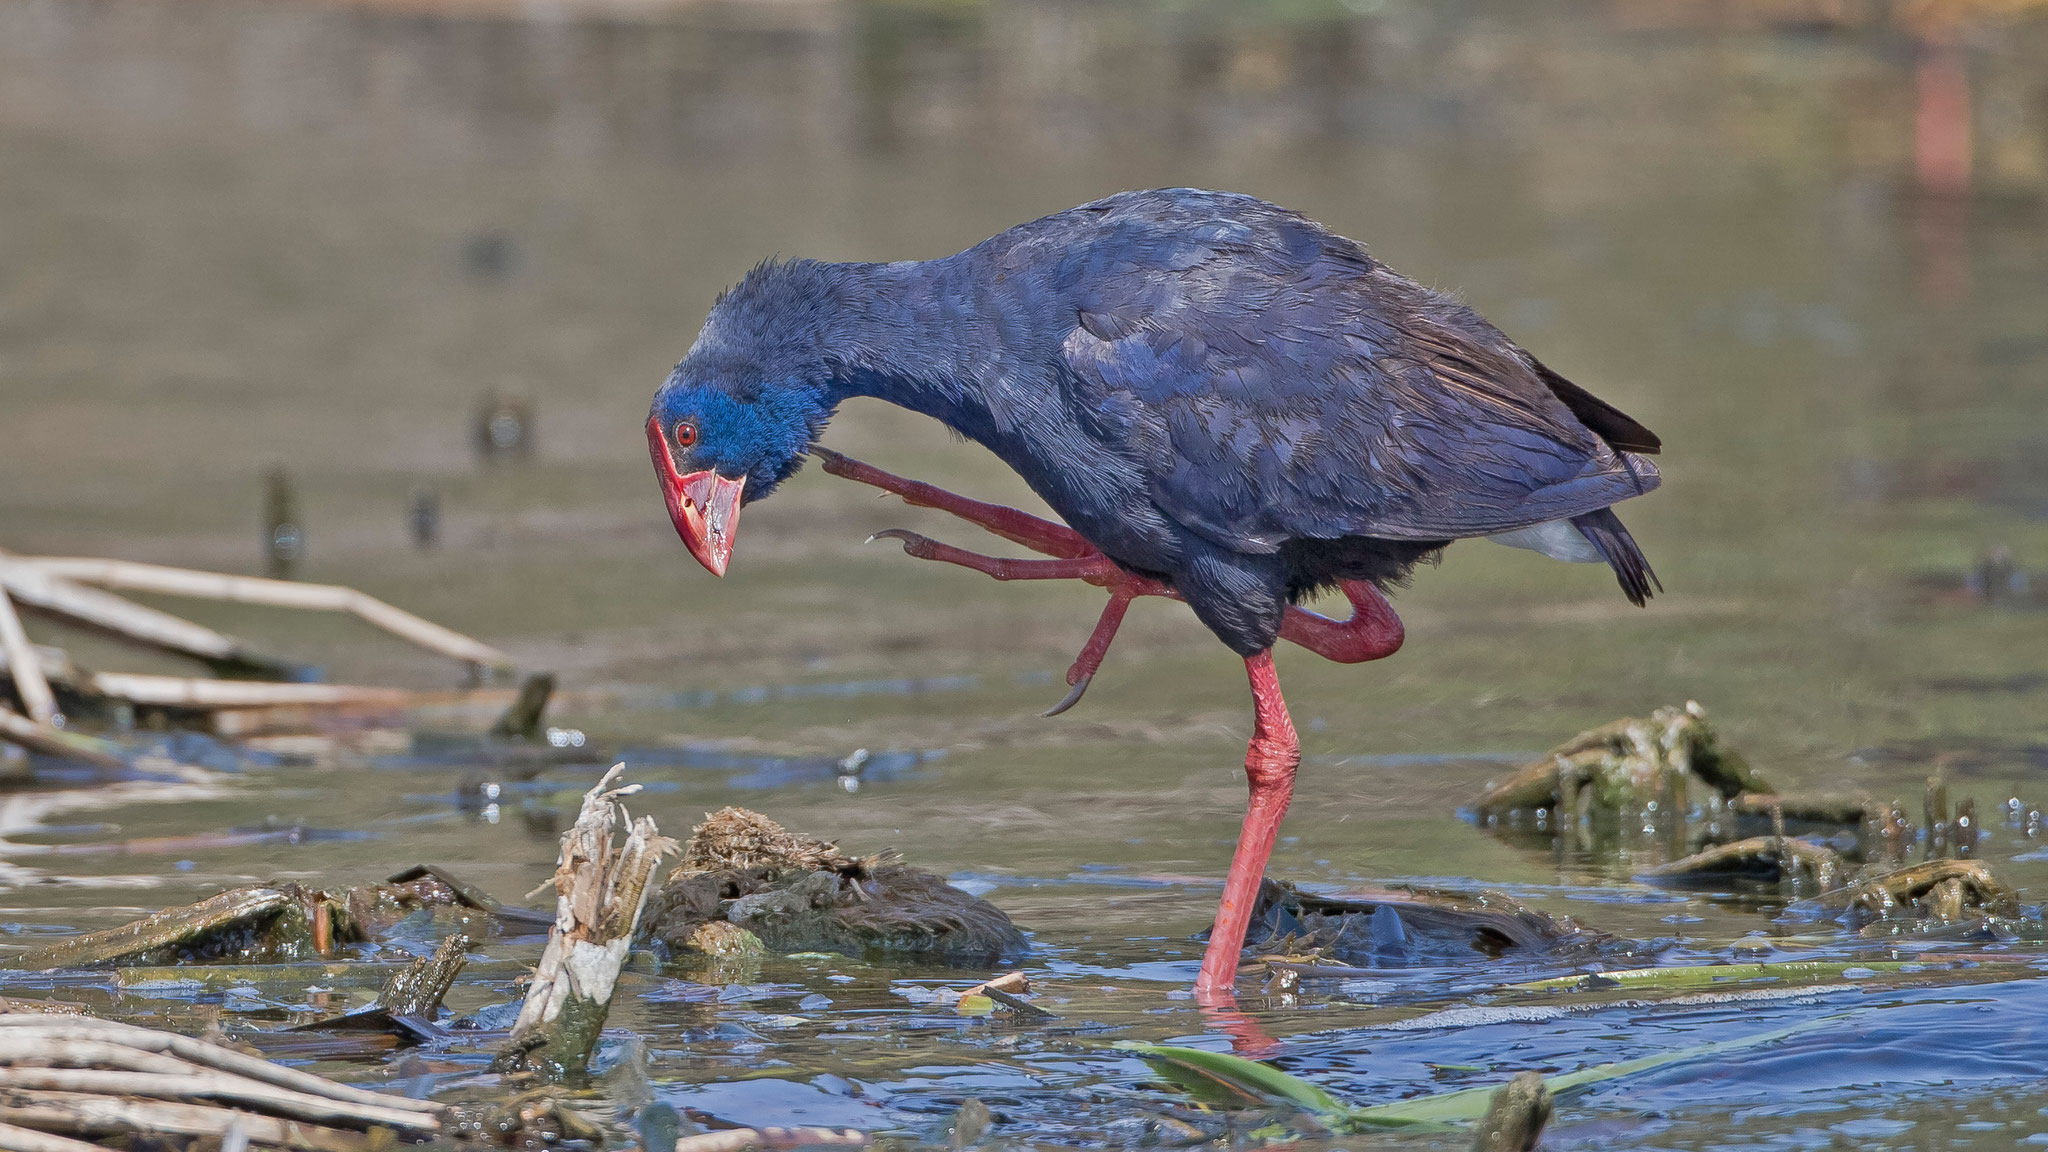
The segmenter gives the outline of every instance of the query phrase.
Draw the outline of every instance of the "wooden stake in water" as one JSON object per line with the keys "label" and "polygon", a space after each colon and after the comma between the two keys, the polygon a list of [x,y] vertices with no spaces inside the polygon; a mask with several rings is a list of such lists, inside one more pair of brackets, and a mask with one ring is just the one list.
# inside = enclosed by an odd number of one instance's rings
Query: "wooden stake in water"
{"label": "wooden stake in water", "polygon": [[275,467],[266,474],[265,548],[269,573],[275,579],[290,579],[305,551],[304,535],[295,507],[294,493],[288,473],[281,467]]}
{"label": "wooden stake in water", "polygon": [[[618,763],[585,795],[578,819],[563,837],[558,867],[552,883],[558,896],[556,922],[508,1042],[495,1063],[500,1070],[527,1070],[553,1080],[581,1074],[600,1035],[615,985],[633,940],[656,862],[679,847],[674,841],[659,834],[650,816],[631,820],[618,799],[639,791],[639,785],[610,788],[625,766]],[[613,848],[614,827],[626,829],[626,841]]]}

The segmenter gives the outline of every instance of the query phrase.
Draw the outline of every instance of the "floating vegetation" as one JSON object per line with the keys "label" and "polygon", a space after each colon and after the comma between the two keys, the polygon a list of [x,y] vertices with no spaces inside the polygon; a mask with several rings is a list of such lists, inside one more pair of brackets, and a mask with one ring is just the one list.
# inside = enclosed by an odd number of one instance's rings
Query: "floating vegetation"
{"label": "floating vegetation", "polygon": [[1839,908],[1849,924],[1867,934],[1887,934],[1918,927],[1981,923],[2018,918],[2022,912],[2017,892],[1979,861],[1937,859],[1863,879],[1846,888],[1822,895],[1819,902],[1827,908]]}
{"label": "floating vegetation", "polygon": [[1834,849],[1783,835],[1754,837],[1713,847],[1637,874],[1639,879],[1649,883],[1694,888],[1725,888],[1731,885],[1762,885],[1774,887],[1806,883],[1819,892],[1836,888],[1853,867]]}
{"label": "floating vegetation", "polygon": [[1289,884],[1268,879],[1262,884],[1247,945],[1270,961],[1299,964],[1311,960],[1364,967],[1389,967],[1500,958],[1507,955],[1556,957],[1591,954],[1613,941],[1582,929],[1570,920],[1527,908],[1504,893],[1487,891],[1471,894],[1424,888],[1398,888],[1333,895],[1307,894]]}
{"label": "floating vegetation", "polygon": [[190,906],[162,911],[127,925],[73,937],[22,957],[21,966],[34,970],[96,968],[231,961],[270,962],[301,960],[331,954],[336,943],[355,943],[365,938],[358,921],[349,914],[347,902],[320,891],[289,884],[232,889]]}
{"label": "floating vegetation", "polygon": [[1776,791],[1740,755],[1723,748],[1701,705],[1690,701],[1682,708],[1662,707],[1645,719],[1623,719],[1579,734],[1485,790],[1473,803],[1474,812],[1484,821],[1520,812],[1562,814],[1566,817],[1587,817],[1594,813],[1615,814],[1661,803],[1667,807],[1683,802],[1685,782],[1695,779],[1725,798]]}
{"label": "floating vegetation", "polygon": [[1509,1133],[1532,1140],[1548,1115],[1548,1103],[1597,1084],[1685,1062],[1705,1060],[1767,1045],[1821,1025],[1821,1020],[1729,1040],[1711,1042],[1635,1059],[1591,1066],[1572,1073],[1541,1077],[1541,1092],[1518,1076],[1507,1085],[1474,1087],[1371,1106],[1346,1105],[1312,1083],[1264,1063],[1217,1051],[1125,1041],[1116,1046],[1143,1058],[1176,1085],[1199,1100],[1227,1107],[1288,1106],[1305,1115],[1318,1128],[1339,1133],[1358,1133],[1389,1128],[1448,1129],[1490,1119],[1478,1132],[1482,1142],[1497,1139],[1494,1133]]}
{"label": "floating vegetation", "polygon": [[546,928],[553,918],[527,909],[510,908],[436,868],[415,865],[383,883],[362,885],[332,893],[289,883],[231,889],[188,906],[164,910],[123,926],[73,936],[24,955],[17,964],[29,970],[134,967],[195,963],[276,963],[332,956],[340,946],[367,941],[402,918],[424,909],[451,909],[459,927],[482,933],[505,924],[527,932]]}
{"label": "floating vegetation", "polygon": [[1823,986],[1898,987],[1910,984],[1983,982],[2025,975],[2030,970],[2025,962],[1989,959],[1983,962],[1849,958],[1740,963],[1687,964],[1596,972],[1505,985],[1499,994],[1521,1001],[1518,994],[1567,995],[1579,1003],[1690,995],[1710,991],[1734,994],[1746,988],[1802,989]]}
{"label": "floating vegetation", "polygon": [[951,886],[941,877],[903,864],[892,852],[852,858],[829,843],[787,831],[773,821],[743,808],[729,807],[711,814],[694,831],[681,860],[652,899],[646,933],[675,953],[704,952],[700,928],[719,921],[744,930],[775,952],[835,952],[852,956],[893,955],[961,966],[986,967],[1025,950],[1025,940],[1006,915],[989,903]]}

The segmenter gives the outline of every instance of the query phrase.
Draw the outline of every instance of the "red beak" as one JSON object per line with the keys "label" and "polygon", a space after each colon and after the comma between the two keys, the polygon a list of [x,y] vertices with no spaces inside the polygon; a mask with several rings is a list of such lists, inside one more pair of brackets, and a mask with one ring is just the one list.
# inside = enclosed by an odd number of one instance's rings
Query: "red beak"
{"label": "red beak", "polygon": [[705,568],[715,576],[723,576],[728,565],[735,535],[745,478],[728,479],[711,470],[679,475],[659,422],[651,417],[646,427],[650,451],[671,517],[682,541]]}

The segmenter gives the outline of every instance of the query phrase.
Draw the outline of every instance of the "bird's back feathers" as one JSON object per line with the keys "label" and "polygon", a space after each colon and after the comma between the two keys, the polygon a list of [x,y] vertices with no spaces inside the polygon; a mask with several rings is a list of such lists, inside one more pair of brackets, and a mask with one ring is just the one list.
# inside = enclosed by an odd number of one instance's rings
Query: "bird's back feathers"
{"label": "bird's back feathers", "polygon": [[1656,466],[1637,454],[1659,447],[1649,430],[1546,368],[1462,304],[1394,274],[1357,244],[1293,213],[1247,197],[1179,190],[1124,194],[1054,218],[1074,232],[1063,286],[1073,299],[1076,319],[1062,346],[1062,383],[1075,418],[1131,456],[1144,471],[1159,509],[1216,545],[1247,553],[1271,553],[1289,539],[1359,535],[1402,540],[1447,540],[1492,534],[1592,512],[1657,486]]}

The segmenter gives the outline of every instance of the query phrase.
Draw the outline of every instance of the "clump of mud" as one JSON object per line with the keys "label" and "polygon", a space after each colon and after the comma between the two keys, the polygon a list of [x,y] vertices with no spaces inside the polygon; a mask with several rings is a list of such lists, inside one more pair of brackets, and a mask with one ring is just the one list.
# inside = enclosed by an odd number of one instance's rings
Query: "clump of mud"
{"label": "clump of mud", "polygon": [[745,930],[776,952],[830,951],[855,956],[875,954],[960,966],[986,967],[1025,950],[1025,940],[1006,915],[991,904],[949,885],[942,877],[906,865],[892,852],[853,858],[826,841],[788,831],[767,817],[742,808],[728,807],[710,815],[694,830],[681,861],[651,898],[644,922],[648,937],[679,953],[712,951],[709,941],[729,948],[729,930],[703,931],[707,925],[724,924]]}
{"label": "clump of mud", "polygon": [[1571,920],[1524,907],[1507,894],[1492,891],[1473,894],[1426,888],[1393,888],[1329,896],[1306,893],[1285,882],[1263,880],[1247,944],[1254,952],[1305,956],[1360,967],[1384,967],[1518,957],[1568,957],[1593,953],[1620,944],[1611,937],[1582,929]]}

